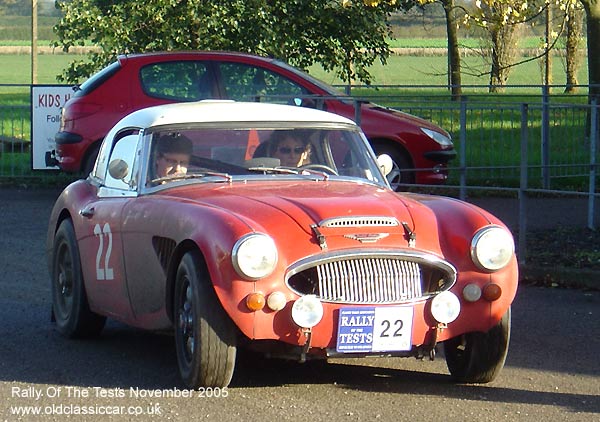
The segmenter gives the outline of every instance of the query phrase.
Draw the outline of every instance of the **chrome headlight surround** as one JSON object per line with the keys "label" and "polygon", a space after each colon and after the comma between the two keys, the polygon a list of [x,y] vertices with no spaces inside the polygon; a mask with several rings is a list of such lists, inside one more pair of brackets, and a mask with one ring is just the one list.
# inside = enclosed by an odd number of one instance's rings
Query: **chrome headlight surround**
{"label": "chrome headlight surround", "polygon": [[421,126],[421,131],[441,146],[445,147],[449,147],[453,146],[453,142],[449,136],[434,130],[422,127]]}
{"label": "chrome headlight surround", "polygon": [[274,270],[278,260],[278,255],[277,248],[274,241],[270,236],[259,233],[251,233],[240,238],[235,244],[232,251],[232,264],[240,276],[249,280],[256,280],[270,275]]}
{"label": "chrome headlight surround", "polygon": [[513,257],[515,248],[513,237],[507,230],[499,226],[488,226],[477,231],[472,240],[471,245],[471,257],[476,266],[485,271],[496,271],[505,267]]}

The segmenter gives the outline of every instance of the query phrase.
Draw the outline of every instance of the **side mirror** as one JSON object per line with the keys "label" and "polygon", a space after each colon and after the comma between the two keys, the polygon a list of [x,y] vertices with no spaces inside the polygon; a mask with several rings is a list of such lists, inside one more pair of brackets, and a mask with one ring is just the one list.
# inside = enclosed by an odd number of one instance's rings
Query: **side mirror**
{"label": "side mirror", "polygon": [[379,166],[381,170],[384,175],[385,176],[389,175],[393,169],[393,161],[391,157],[387,154],[382,154],[377,157],[377,161]]}
{"label": "side mirror", "polygon": [[108,171],[111,177],[117,180],[122,180],[127,176],[129,172],[129,168],[128,163],[121,159],[113,159],[109,164]]}

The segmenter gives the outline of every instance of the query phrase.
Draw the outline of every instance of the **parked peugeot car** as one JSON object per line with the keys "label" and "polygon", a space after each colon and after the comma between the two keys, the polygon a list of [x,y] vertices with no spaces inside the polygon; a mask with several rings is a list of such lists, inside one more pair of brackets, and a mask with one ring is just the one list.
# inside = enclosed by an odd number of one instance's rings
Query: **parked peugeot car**
{"label": "parked peugeot car", "polygon": [[284,103],[318,108],[353,119],[360,116],[360,125],[377,154],[385,153],[391,156],[395,166],[388,178],[394,187],[399,183],[443,184],[447,178],[447,164],[456,154],[450,135],[443,129],[425,120],[409,114],[367,102],[358,103],[321,81],[279,60],[234,52],[161,52],[118,56],[117,60],[91,77],[81,85],[74,87],[75,93],[63,108],[60,129],[55,138],[56,150],[48,165],[57,164],[63,171],[90,173],[102,140],[112,126],[125,115],[142,108],[169,103],[195,101],[206,99],[225,99]]}

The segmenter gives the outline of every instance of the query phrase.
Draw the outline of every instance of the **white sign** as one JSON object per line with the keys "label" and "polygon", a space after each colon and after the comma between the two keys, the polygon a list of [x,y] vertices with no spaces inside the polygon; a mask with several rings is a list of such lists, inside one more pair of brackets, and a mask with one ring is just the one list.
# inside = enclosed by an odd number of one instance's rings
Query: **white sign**
{"label": "white sign", "polygon": [[61,109],[74,92],[71,86],[52,86],[37,85],[32,86],[31,97],[31,114],[32,118],[31,133],[31,143],[32,167],[34,170],[45,169],[58,169],[51,160],[54,156],[55,146],[55,134],[59,131],[60,121]]}

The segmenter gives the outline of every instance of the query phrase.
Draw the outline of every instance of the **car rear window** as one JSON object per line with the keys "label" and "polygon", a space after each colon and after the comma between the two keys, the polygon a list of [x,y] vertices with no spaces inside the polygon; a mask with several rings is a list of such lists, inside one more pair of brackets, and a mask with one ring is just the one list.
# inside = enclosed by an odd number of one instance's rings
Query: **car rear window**
{"label": "car rear window", "polygon": [[79,96],[86,95],[90,93],[101,85],[121,69],[121,66],[119,62],[115,62],[110,65],[106,67],[92,76],[83,83],[75,94],[75,96]]}
{"label": "car rear window", "polygon": [[213,80],[205,63],[198,61],[175,61],[171,62],[162,62],[151,64],[140,69],[140,78],[142,89],[148,96],[162,99],[166,99],[176,101],[196,101],[211,98],[216,98],[213,94]]}

